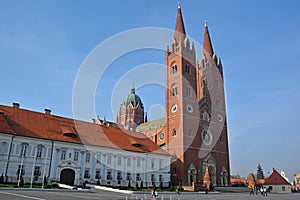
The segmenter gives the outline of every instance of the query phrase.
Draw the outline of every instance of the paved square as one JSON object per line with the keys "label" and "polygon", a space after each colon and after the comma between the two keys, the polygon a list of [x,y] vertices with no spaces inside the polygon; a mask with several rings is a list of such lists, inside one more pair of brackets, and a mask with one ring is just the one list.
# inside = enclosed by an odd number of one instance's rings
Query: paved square
{"label": "paved square", "polygon": [[[134,194],[132,195],[116,193],[104,191],[88,192],[69,191],[39,190],[12,190],[0,189],[0,199],[3,200],[31,200],[29,199],[36,200],[83,200],[87,199],[96,200],[149,200],[150,198],[150,194]],[[245,200],[249,199],[258,200],[300,200],[300,193],[294,194],[269,194],[267,198],[259,195],[258,197],[250,197],[248,193],[232,193],[210,194],[195,194],[183,193],[180,195],[176,195],[175,193],[169,194],[159,194],[159,200],[194,200],[198,199],[205,200]]]}

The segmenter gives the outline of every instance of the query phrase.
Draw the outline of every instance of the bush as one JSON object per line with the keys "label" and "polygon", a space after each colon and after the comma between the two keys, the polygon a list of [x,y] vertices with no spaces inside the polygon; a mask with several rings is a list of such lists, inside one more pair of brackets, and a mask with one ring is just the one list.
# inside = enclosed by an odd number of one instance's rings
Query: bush
{"label": "bush", "polygon": [[163,184],[164,183],[160,182],[159,187],[160,190],[163,190]]}

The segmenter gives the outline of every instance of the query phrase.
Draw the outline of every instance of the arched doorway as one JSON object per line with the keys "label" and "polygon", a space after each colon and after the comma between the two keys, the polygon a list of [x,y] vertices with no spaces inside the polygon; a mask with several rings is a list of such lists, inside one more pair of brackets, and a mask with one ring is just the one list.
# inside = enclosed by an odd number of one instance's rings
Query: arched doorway
{"label": "arched doorway", "polygon": [[205,159],[202,164],[202,170],[203,174],[202,177],[204,177],[206,169],[208,168],[208,169],[210,176],[211,182],[215,187],[217,179],[216,176],[217,175],[216,172],[216,162],[214,158],[210,155],[207,156],[209,157]]}
{"label": "arched doorway", "polygon": [[75,175],[75,171],[71,169],[64,169],[61,171],[60,178],[60,183],[68,185],[74,185]]}
{"label": "arched doorway", "polygon": [[224,166],[222,167],[221,178],[220,176],[221,180],[221,185],[223,186],[227,186],[228,184],[228,177],[226,168]]}
{"label": "arched doorway", "polygon": [[191,187],[193,184],[194,183],[196,183],[197,174],[195,166],[194,167],[193,163],[191,163],[189,168],[188,172],[187,176],[188,174],[188,183]]}

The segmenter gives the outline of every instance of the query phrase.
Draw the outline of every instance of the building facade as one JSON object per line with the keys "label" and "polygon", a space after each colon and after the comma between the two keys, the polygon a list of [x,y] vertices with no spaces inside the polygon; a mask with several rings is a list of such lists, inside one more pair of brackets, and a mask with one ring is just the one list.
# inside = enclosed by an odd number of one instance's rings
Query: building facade
{"label": "building facade", "polygon": [[268,188],[269,188],[270,192],[273,193],[291,193],[291,184],[275,169],[274,168],[272,174],[268,177],[264,183],[264,186]]}
{"label": "building facade", "polygon": [[164,186],[168,186],[170,181],[170,155],[161,149],[154,143],[142,134],[123,130],[120,129],[107,122],[96,120],[92,123],[51,115],[50,110],[42,113],[21,109],[17,103],[13,107],[5,106],[0,106],[0,173],[6,182],[18,183],[22,178],[25,183],[50,183],[57,182],[69,185],[81,185],[84,183],[99,184],[113,186],[128,186],[129,182],[133,187],[137,183],[140,187],[142,182],[144,187],[151,186],[154,181],[158,186],[161,182]]}
{"label": "building facade", "polygon": [[[213,185],[227,186],[230,182],[230,173],[227,126],[223,68],[221,61],[217,56],[213,49],[207,24],[205,22],[203,46],[201,56],[197,58],[195,46],[193,42],[187,37],[180,5],[178,5],[178,9],[175,30],[171,45],[167,47],[165,54],[166,58],[166,101],[166,117],[149,122],[135,124],[137,131],[143,133],[165,150],[172,155],[171,178],[173,184],[191,185],[194,183],[202,184],[205,171],[208,168]],[[127,123],[120,118],[118,124],[124,124]]]}

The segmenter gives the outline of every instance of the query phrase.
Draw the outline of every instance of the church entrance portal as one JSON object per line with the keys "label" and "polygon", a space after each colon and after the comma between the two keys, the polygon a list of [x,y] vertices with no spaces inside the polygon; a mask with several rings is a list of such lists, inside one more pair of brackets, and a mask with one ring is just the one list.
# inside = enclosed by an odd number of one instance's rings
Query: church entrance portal
{"label": "church entrance portal", "polygon": [[74,185],[75,175],[75,171],[71,169],[64,169],[61,171],[60,178],[60,183],[68,185]]}

